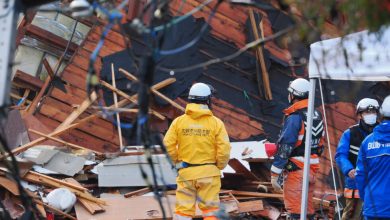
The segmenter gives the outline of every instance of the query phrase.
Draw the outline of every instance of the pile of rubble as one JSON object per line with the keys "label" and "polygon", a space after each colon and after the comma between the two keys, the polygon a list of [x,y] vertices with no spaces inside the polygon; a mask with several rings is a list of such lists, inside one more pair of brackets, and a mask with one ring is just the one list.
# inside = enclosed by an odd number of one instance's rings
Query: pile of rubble
{"label": "pile of rubble", "polygon": [[[119,154],[103,154],[86,149],[62,147],[46,145],[37,145],[21,152],[16,157],[20,169],[21,183],[24,188],[35,204],[41,215],[49,219],[157,219],[162,219],[164,214],[156,198],[156,193],[161,199],[166,218],[171,220],[175,202],[175,182],[176,174],[165,155],[161,154],[152,155],[159,187],[158,192],[151,192],[152,188],[146,183],[152,183],[152,171],[144,156],[141,148],[132,148],[127,152]],[[277,219],[284,215],[283,210],[283,194],[273,193],[270,181],[266,181],[268,172],[267,165],[270,159],[265,156],[262,142],[232,142],[232,157],[227,168],[223,171],[222,188],[220,195],[222,213],[231,218],[241,219],[245,217],[272,219]],[[24,214],[23,202],[18,187],[9,170],[4,165],[0,171],[0,186],[4,188],[1,194],[2,202],[14,220]],[[325,201],[322,205],[325,212],[333,213],[333,208],[330,202]],[[257,177],[251,170],[257,170]],[[197,212],[200,218],[202,212]],[[265,173],[259,175],[259,171]]]}

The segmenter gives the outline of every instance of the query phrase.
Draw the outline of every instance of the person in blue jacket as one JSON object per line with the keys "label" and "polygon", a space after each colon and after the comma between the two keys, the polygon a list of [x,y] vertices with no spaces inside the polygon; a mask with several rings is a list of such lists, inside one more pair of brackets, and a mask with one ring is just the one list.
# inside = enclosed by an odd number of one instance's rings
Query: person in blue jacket
{"label": "person in blue jacket", "polygon": [[383,117],[383,121],[379,125],[375,127],[373,131],[362,143],[358,158],[356,172],[356,181],[360,196],[363,201],[363,214],[365,218],[369,220],[380,219],[390,219],[390,96],[387,96],[384,101],[380,109],[380,112]]}
{"label": "person in blue jacket", "polygon": [[346,202],[345,207],[343,211],[342,220],[352,219],[353,220],[357,220],[361,218],[362,201],[360,199],[355,180],[355,169],[360,146],[365,137],[371,133],[373,129],[377,124],[377,117],[379,109],[379,104],[376,99],[364,98],[358,102],[356,110],[357,117],[359,118],[359,123],[348,128],[343,134],[340,139],[335,157],[335,159],[339,168],[344,175],[345,182],[344,189],[344,195]]}

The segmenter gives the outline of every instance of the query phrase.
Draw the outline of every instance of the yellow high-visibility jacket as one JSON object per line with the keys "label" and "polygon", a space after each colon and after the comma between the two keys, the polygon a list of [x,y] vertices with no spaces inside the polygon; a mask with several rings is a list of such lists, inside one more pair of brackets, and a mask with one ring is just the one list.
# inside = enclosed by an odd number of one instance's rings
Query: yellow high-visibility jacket
{"label": "yellow high-visibility jacket", "polygon": [[186,162],[190,164],[203,164],[214,163],[217,165],[212,165],[196,166],[180,169],[179,174],[178,181],[191,180],[220,175],[220,170],[225,168],[229,160],[231,147],[228,135],[223,122],[212,114],[211,110],[206,105],[190,103],[191,104],[187,104],[185,114],[177,118],[173,121],[164,138],[164,143],[171,158],[174,163],[182,162]]}

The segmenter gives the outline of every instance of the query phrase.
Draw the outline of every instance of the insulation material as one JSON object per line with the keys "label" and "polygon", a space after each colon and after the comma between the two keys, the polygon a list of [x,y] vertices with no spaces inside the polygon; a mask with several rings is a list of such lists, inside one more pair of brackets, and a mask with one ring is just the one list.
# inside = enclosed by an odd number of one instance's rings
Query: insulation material
{"label": "insulation material", "polygon": [[[82,39],[76,38],[74,37],[72,41],[73,42],[79,45],[80,45],[82,41],[88,33],[90,29],[90,27],[89,27],[84,24],[80,22],[78,22],[77,25],[76,30],[82,37]],[[72,31],[73,29],[73,25],[75,24],[75,20],[65,15],[59,14],[58,13],[57,21],[67,27]],[[70,36],[69,34],[67,38],[64,39],[68,40]]]}
{"label": "insulation material", "polygon": [[[54,73],[56,72],[56,69],[55,69],[58,62],[58,58],[54,56],[47,54],[46,53],[45,57],[49,63]],[[48,72],[46,68],[42,67],[40,73],[37,75],[39,75],[41,80],[43,80],[48,76]],[[60,68],[58,69],[57,76],[59,72],[60,73],[61,73],[67,64],[63,62],[62,61]]]}
{"label": "insulation material", "polygon": [[13,66],[13,70],[12,79],[14,75],[16,71],[16,70],[20,70],[31,75],[35,77],[38,71],[39,66],[41,62],[42,57],[44,53],[43,52],[27,46],[19,45],[15,55],[15,65]]}
{"label": "insulation material", "polygon": [[[70,37],[72,33],[74,24],[70,27],[68,27],[65,25],[59,22],[44,16],[40,15],[36,15],[33,20],[32,24],[37,26],[54,34],[67,40],[71,38]],[[80,44],[84,38],[84,35],[78,31],[77,32],[77,27],[75,33],[73,37],[74,39],[73,41],[78,44]]]}
{"label": "insulation material", "polygon": [[[24,36],[21,40],[21,44],[25,46],[31,47],[51,55],[58,57],[62,56],[63,52],[63,51],[42,42],[34,38],[28,36]],[[70,56],[68,52],[65,56],[65,59],[70,59],[71,56]]]}
{"label": "insulation material", "polygon": [[46,199],[49,205],[50,205],[58,209],[63,210],[66,212],[68,212],[74,205],[76,201],[76,197],[74,193],[72,193],[69,189],[65,188],[57,188],[52,191],[47,195]]}

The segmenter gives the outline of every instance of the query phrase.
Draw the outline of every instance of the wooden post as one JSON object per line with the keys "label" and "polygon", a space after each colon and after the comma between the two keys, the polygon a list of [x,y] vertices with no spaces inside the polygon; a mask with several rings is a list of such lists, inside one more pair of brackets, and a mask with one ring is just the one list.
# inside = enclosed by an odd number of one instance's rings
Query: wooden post
{"label": "wooden post", "polygon": [[[115,93],[116,93],[126,99],[134,103],[137,103],[137,100],[131,96],[131,97],[122,91],[116,88],[115,88],[108,83],[102,80],[100,80],[101,85],[102,85]],[[152,110],[151,109],[152,114],[159,118],[159,119],[164,120],[165,120],[165,117],[156,111]]]}
{"label": "wooden post", "polygon": [[[181,106],[166,96],[155,89],[151,88],[152,93],[153,93],[161,98],[172,105],[173,106],[183,112],[186,110]],[[123,73],[129,80],[132,80],[137,82],[139,81],[138,78],[133,75],[125,70],[121,68],[118,70]]]}
{"label": "wooden post", "polygon": [[93,92],[90,96],[83,101],[80,106],[69,115],[55,130],[56,131],[60,130],[68,126],[74,122],[97,98],[97,96],[96,92]]}
{"label": "wooden post", "polygon": [[[269,80],[268,72],[265,63],[262,47],[261,45],[257,47],[256,48],[256,56],[260,64],[262,72],[262,79],[265,92],[265,96],[266,100],[272,100],[272,93]],[[254,15],[253,9],[249,9],[249,15],[254,36],[255,40],[261,39],[260,38],[259,33],[257,28],[256,21]],[[260,26],[261,32],[263,32],[262,27],[262,19],[260,22]],[[263,34],[261,38],[262,40],[263,38]],[[258,82],[259,84],[259,80],[258,78]]]}
{"label": "wooden post", "polygon": [[[116,113],[116,118],[118,130],[119,141],[120,145],[120,149],[122,152],[123,148],[123,142],[122,138],[121,123],[119,113]],[[111,63],[112,81],[112,85],[116,90],[116,85],[115,72],[114,65],[115,64]],[[118,108],[118,100],[117,93],[113,92],[114,104],[115,108]]]}

